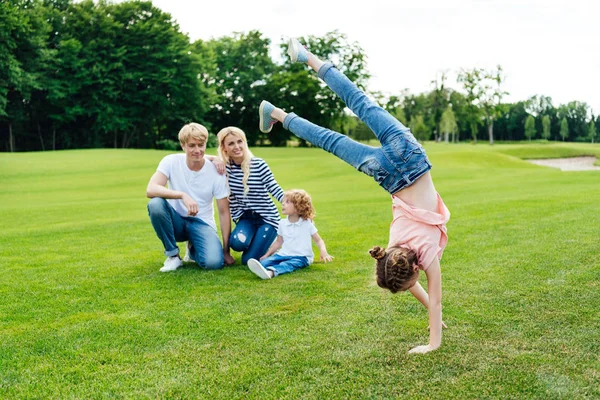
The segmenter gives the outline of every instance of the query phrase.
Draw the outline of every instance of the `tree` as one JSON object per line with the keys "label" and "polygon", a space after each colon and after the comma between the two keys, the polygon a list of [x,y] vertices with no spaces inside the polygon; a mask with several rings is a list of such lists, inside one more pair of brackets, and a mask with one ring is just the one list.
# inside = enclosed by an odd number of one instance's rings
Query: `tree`
{"label": "tree", "polygon": [[424,121],[423,115],[417,115],[412,118],[411,119],[409,124],[411,132],[412,132],[416,139],[422,142],[429,139],[431,133],[428,128]]}
{"label": "tree", "polygon": [[563,117],[562,121],[561,119],[560,131],[560,135],[563,141],[567,138],[569,137],[569,126],[566,117]]}
{"label": "tree", "polygon": [[595,127],[594,117],[592,116],[589,126],[588,136],[593,144],[594,142],[594,138],[595,138],[597,134],[596,125]]}
{"label": "tree", "polygon": [[525,125],[525,137],[527,137],[529,141],[536,136],[537,132],[535,126],[535,118],[531,115],[529,115],[526,120]]}
{"label": "tree", "polygon": [[[488,127],[489,142],[492,146],[494,142],[494,136],[493,132],[494,122],[501,112],[502,97],[507,94],[501,87],[505,79],[502,72],[502,68],[499,64],[495,70],[487,71],[476,67],[472,70],[462,70],[459,74],[458,81],[462,83],[467,93],[467,97],[473,106],[480,108]],[[473,110],[473,121],[476,114]],[[472,126],[472,132],[475,127]]]}
{"label": "tree", "polygon": [[547,140],[550,138],[551,134],[551,129],[550,131],[551,125],[551,121],[549,116],[545,114],[542,118],[542,137]]}
{"label": "tree", "polygon": [[212,87],[215,91],[214,101],[205,117],[209,123],[217,129],[228,126],[237,126],[245,132],[250,146],[254,145],[259,142],[258,123],[258,107],[267,92],[266,86],[271,75],[276,72],[276,66],[269,56],[270,39],[266,38],[257,29],[246,33],[237,32],[232,35],[210,40],[203,44],[210,50],[204,50],[204,54],[211,54],[211,62],[216,69],[206,72],[200,77],[205,87]]}
{"label": "tree", "polygon": [[435,128],[434,129],[434,141],[440,141],[442,132],[440,126],[443,114],[448,107],[449,99],[449,95],[448,91],[445,87],[445,83],[447,76],[445,72],[443,72],[432,82],[434,89],[429,93],[430,100],[432,117]]}
{"label": "tree", "polygon": [[451,107],[448,107],[442,115],[440,126],[440,131],[444,136],[444,140],[447,144],[449,141],[449,136],[452,135],[452,142],[455,143],[455,137],[457,130],[457,125],[454,113]]}

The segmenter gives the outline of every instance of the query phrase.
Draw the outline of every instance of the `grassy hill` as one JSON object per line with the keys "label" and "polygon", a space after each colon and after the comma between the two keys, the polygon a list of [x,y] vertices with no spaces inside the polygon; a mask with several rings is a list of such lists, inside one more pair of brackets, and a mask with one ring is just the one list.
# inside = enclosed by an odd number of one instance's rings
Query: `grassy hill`
{"label": "grassy hill", "polygon": [[0,398],[175,398],[244,399],[431,398],[599,398],[600,308],[600,171],[566,172],[530,164],[521,159],[600,154],[600,145],[550,143],[482,145],[450,145],[427,143],[434,181],[452,214],[448,227],[450,240],[442,261],[444,321],[448,324],[441,349],[426,355],[407,355],[408,349],[428,341],[427,312],[409,293],[393,295],[378,288],[374,281],[374,264],[366,252],[371,246],[387,244],[391,210],[390,197],[370,179],[320,149],[292,148],[254,148],[254,155],[266,159],[283,189],[303,188],[312,194],[317,212],[316,224],[335,262],[328,264],[317,263],[299,272],[263,282],[238,263],[221,271],[203,271],[191,264],[169,275],[158,271],[165,257],[147,217],[145,187],[165,152],[144,150],[87,150],[40,153],[0,154],[0,222]]}

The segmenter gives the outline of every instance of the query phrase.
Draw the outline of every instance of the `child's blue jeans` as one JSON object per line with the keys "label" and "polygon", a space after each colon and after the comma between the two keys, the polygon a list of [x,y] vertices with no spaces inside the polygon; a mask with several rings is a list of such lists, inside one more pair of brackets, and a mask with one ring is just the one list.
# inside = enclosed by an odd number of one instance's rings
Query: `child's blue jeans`
{"label": "child's blue jeans", "polygon": [[239,252],[243,252],[242,257],[242,264],[246,264],[250,258],[258,259],[266,253],[277,236],[277,229],[271,225],[265,222],[263,218],[257,213],[253,211],[247,210],[238,221],[230,236],[229,244],[232,249]]}
{"label": "child's blue jeans", "polygon": [[275,276],[286,273],[289,273],[305,267],[309,265],[308,258],[303,256],[283,256],[276,254],[274,254],[260,261],[265,269],[273,271]]}
{"label": "child's blue jeans", "polygon": [[391,194],[393,194],[410,185],[417,179],[431,169],[431,165],[422,146],[415,139],[410,130],[374,102],[341,72],[330,63],[326,63],[319,69],[319,76],[375,134],[382,146],[378,147],[368,146],[357,142],[344,135],[316,125],[292,113],[288,114],[283,123],[284,128],[289,130],[297,136],[335,155],[362,172],[374,178],[376,182]]}

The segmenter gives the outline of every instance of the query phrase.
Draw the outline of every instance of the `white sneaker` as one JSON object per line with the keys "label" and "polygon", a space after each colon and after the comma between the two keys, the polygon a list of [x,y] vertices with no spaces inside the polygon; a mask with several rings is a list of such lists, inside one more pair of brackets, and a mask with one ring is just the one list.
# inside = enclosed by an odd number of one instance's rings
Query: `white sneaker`
{"label": "white sneaker", "polygon": [[252,258],[248,260],[247,264],[250,270],[256,275],[262,279],[271,279],[271,275],[269,273],[262,265],[258,260]]}
{"label": "white sneaker", "polygon": [[190,245],[189,241],[186,246],[186,251],[185,255],[183,259],[183,262],[194,262],[196,261],[192,259],[190,255]]}
{"label": "white sneaker", "polygon": [[160,268],[160,272],[169,272],[174,271],[181,266],[182,266],[183,263],[178,254],[177,256],[172,256],[167,258],[164,263],[162,268]]}

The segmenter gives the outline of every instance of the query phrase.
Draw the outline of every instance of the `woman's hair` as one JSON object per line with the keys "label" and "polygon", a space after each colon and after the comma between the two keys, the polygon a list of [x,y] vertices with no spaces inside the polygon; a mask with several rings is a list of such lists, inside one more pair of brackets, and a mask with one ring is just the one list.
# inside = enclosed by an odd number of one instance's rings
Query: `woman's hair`
{"label": "woman's hair", "polygon": [[316,214],[312,202],[310,195],[305,191],[301,189],[293,189],[284,192],[284,198],[287,198],[293,205],[296,211],[300,217],[306,220],[314,220]]}
{"label": "woman's hair", "polygon": [[376,246],[369,251],[370,255],[376,259],[376,267],[377,283],[381,288],[388,289],[393,293],[407,290],[415,284],[419,274],[418,269],[414,267],[418,261],[415,251],[407,248],[396,246],[386,249]]}
{"label": "woman's hair", "polygon": [[244,190],[244,195],[248,194],[249,188],[247,182],[249,178],[251,159],[254,157],[251,151],[249,150],[245,133],[240,129],[236,127],[227,127],[220,130],[217,135],[218,143],[218,149],[217,149],[219,157],[227,164],[231,161],[224,148],[225,147],[224,142],[227,136],[231,134],[242,139],[245,145],[244,148],[244,154],[241,166],[243,177],[242,181]]}
{"label": "woman's hair", "polygon": [[209,135],[207,129],[203,125],[196,123],[188,123],[181,128],[179,132],[178,137],[179,141],[182,146],[187,144],[191,137],[201,142],[202,145],[206,143]]}

